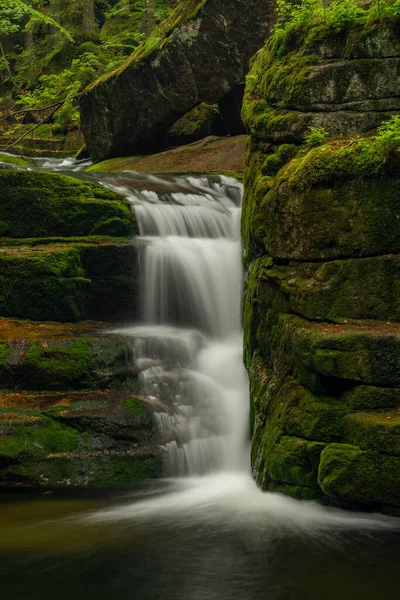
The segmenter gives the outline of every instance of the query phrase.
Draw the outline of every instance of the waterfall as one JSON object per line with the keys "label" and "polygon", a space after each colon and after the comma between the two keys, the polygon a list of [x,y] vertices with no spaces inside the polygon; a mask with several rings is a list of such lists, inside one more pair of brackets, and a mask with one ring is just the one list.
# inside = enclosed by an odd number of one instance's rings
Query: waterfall
{"label": "waterfall", "polygon": [[242,331],[240,318],[243,274],[241,263],[240,223],[242,184],[229,177],[189,177],[184,180],[177,178],[166,180],[150,176],[148,185],[159,191],[134,189],[125,179],[123,187],[109,181],[108,185],[126,196],[133,206],[137,216],[140,230],[138,241],[140,251],[142,308],[140,326],[131,329],[143,393],[165,407],[154,415],[165,447],[164,461],[165,474],[170,476],[203,475],[219,471],[243,471],[248,469],[248,383],[242,360]]}

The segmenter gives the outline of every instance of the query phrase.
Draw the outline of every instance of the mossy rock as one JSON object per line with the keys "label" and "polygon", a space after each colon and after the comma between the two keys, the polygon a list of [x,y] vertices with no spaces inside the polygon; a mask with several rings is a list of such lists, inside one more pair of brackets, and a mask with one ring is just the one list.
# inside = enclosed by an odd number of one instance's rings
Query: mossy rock
{"label": "mossy rock", "polygon": [[294,437],[283,436],[275,448],[269,460],[268,471],[269,478],[274,482],[284,482],[291,485],[305,487],[313,490],[315,499],[322,495],[318,485],[318,468],[321,453],[325,446],[323,443],[312,442]]}
{"label": "mossy rock", "polygon": [[360,322],[351,324],[337,325],[325,323],[318,324],[309,322],[296,316],[286,315],[280,315],[281,328],[278,334],[285,338],[292,349],[294,361],[299,359],[308,368],[327,378],[333,378],[332,384],[334,388],[334,380],[344,380],[372,385],[391,386],[396,387],[400,382],[400,323]]}
{"label": "mossy rock", "polygon": [[[315,185],[310,189],[300,191],[290,184],[290,174],[295,167],[291,163],[278,174],[277,182],[273,183],[261,174],[251,187],[246,190],[243,227],[247,232],[246,236],[247,250],[250,258],[261,254],[262,249],[272,256],[282,259],[298,260],[333,259],[345,257],[359,257],[400,252],[400,236],[396,218],[399,197],[400,183],[397,177],[370,177],[341,182],[338,171],[336,183],[332,180],[331,185]],[[335,172],[331,171],[334,179]]]}
{"label": "mossy rock", "polygon": [[137,249],[136,245],[108,239],[96,240],[81,238],[67,243],[63,240],[22,240],[0,247],[0,315],[5,317],[24,318],[40,321],[47,320],[73,322],[89,319],[104,320],[132,320],[137,316],[139,302]]}
{"label": "mossy rock", "polygon": [[370,386],[358,385],[343,393],[342,401],[349,405],[352,410],[367,410],[400,408],[400,388],[390,388]]}
{"label": "mossy rock", "polygon": [[22,389],[43,390],[86,389],[93,388],[98,389],[111,387],[131,387],[135,385],[137,374],[133,364],[132,347],[127,340],[110,337],[103,337],[87,336],[74,339],[56,340],[47,339],[37,340],[20,340],[0,342],[0,375],[1,387]]}
{"label": "mossy rock", "polygon": [[151,406],[142,398],[125,391],[96,390],[87,392],[59,392],[5,391],[0,394],[0,486],[15,487],[53,487],[122,484],[134,483],[161,475],[161,451],[154,445],[155,431]]}
{"label": "mossy rock", "polygon": [[78,180],[68,176],[51,173],[27,171],[5,171],[0,171],[0,221],[2,236],[21,238],[28,237],[101,235],[124,236],[137,234],[136,220],[125,200],[101,186]]}
{"label": "mossy rock", "polygon": [[33,163],[25,158],[20,157],[12,155],[0,153],[0,168],[4,169],[11,168],[12,165],[18,168],[23,167],[31,167]]}
{"label": "mossy rock", "polygon": [[168,145],[173,146],[177,146],[192,143],[208,136],[219,136],[224,135],[225,131],[223,122],[219,113],[217,106],[202,103],[190,111],[173,124],[168,131],[167,136]]}
{"label": "mossy rock", "polygon": [[363,412],[347,415],[344,421],[344,426],[345,434],[344,438],[347,442],[357,446],[365,450],[370,450],[386,454],[400,456],[400,414],[399,409],[392,409],[373,412]]}
{"label": "mossy rock", "polygon": [[318,477],[324,493],[333,498],[364,506],[370,508],[375,508],[387,505],[394,507],[400,507],[400,458],[374,452],[366,452],[355,446],[342,444],[330,444],[322,451]]}
{"label": "mossy rock", "polygon": [[282,308],[286,306],[292,312],[311,320],[326,321],[342,323],[350,319],[371,319],[393,321],[400,321],[400,292],[398,288],[400,279],[400,257],[396,255],[387,255],[361,259],[348,259],[317,263],[292,262],[289,266],[271,263],[270,269],[266,265],[266,259],[257,259],[261,263],[258,269],[258,285],[262,287],[265,306],[278,302],[278,294],[282,296],[280,300]]}
{"label": "mossy rock", "polygon": [[139,451],[133,452],[100,452],[64,453],[56,454],[40,460],[31,461],[27,460],[22,463],[11,465],[0,471],[0,487],[36,487],[53,488],[76,487],[104,487],[136,484],[162,477],[161,451],[153,447]]}
{"label": "mossy rock", "polygon": [[[138,153],[158,151],[170,126],[180,117],[202,102],[213,104],[217,102],[242,83],[251,57],[263,43],[273,19],[273,10],[264,0],[247,0],[246,5],[237,2],[233,5],[225,0],[184,0],[179,2],[169,18],[160,25],[144,43],[140,45],[123,65],[92,84],[81,97],[80,106],[82,128],[89,151],[95,162],[115,157]],[[147,98],[153,98],[149,104]]]}
{"label": "mossy rock", "polygon": [[339,34],[328,27],[318,26],[297,27],[287,34],[274,34],[253,59],[250,71],[246,79],[246,89],[243,107],[243,118],[251,134],[259,139],[276,143],[302,143],[309,127],[324,127],[330,136],[344,136],[372,131],[384,120],[389,119],[392,113],[400,110],[400,90],[396,74],[399,60],[397,23],[392,19],[382,23],[353,23],[351,28],[344,30]]}
{"label": "mossy rock", "polygon": [[81,264],[79,250],[73,247],[52,251],[50,247],[40,250],[21,248],[5,249],[0,250],[0,315],[7,317],[19,317],[37,320],[76,321],[83,320],[86,314],[86,299],[91,282],[86,276]]}

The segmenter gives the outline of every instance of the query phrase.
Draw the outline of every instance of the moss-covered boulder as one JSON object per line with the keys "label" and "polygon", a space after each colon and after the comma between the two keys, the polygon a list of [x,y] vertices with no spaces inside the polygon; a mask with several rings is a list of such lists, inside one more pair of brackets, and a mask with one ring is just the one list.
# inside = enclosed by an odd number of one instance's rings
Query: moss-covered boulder
{"label": "moss-covered boulder", "polygon": [[267,257],[258,258],[254,267],[258,273],[259,281],[263,284],[265,304],[270,304],[274,301],[292,312],[311,320],[323,320],[341,323],[350,319],[385,319],[389,321],[400,321],[399,291],[400,279],[400,263],[398,255],[383,255],[364,259],[346,259],[324,262],[292,262],[288,265],[277,264]]}
{"label": "moss-covered boulder", "polygon": [[264,41],[273,18],[273,5],[265,0],[249,0],[245,3],[225,0],[182,0],[167,21],[154,31],[148,40],[135,51],[125,64],[113,72],[103,77],[88,88],[81,98],[81,121],[86,143],[92,157],[96,161],[156,149],[164,138],[166,130],[179,118],[201,102],[215,103],[242,82],[248,68],[249,59]]}
{"label": "moss-covered boulder", "polygon": [[321,146],[309,152],[303,157],[293,159],[279,171],[275,179],[263,175],[264,164],[253,165],[253,180],[247,186],[244,211],[247,221],[244,225],[247,232],[247,251],[250,257],[256,256],[266,250],[271,256],[283,259],[308,260],[368,256],[400,251],[400,238],[396,218],[400,196],[400,181],[397,168],[398,152],[387,155],[385,147],[377,142],[355,143],[346,140]]}
{"label": "moss-covered boulder", "polygon": [[126,201],[114,193],[101,186],[79,180],[63,175],[33,171],[5,171],[0,171],[0,235],[15,238],[54,236],[75,236],[98,235],[127,236],[137,233],[136,220]]}
{"label": "moss-covered boulder", "polygon": [[341,444],[328,445],[322,452],[318,475],[321,487],[330,497],[339,499],[355,505],[360,504],[373,509],[379,507],[388,512],[393,512],[393,506],[399,507],[400,487],[400,458],[374,452],[365,452],[356,446]]}
{"label": "moss-covered boulder", "polygon": [[208,136],[222,136],[225,132],[224,125],[217,107],[205,103],[204,102],[190,111],[173,124],[169,129],[167,133],[167,142],[169,146],[179,146],[192,143]]}

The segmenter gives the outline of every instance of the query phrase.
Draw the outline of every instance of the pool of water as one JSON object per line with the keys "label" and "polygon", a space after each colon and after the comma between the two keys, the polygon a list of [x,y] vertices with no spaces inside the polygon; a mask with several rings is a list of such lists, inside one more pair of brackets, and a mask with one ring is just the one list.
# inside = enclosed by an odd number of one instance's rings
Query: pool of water
{"label": "pool of water", "polygon": [[161,483],[109,497],[56,497],[52,496],[28,497],[23,495],[3,497],[0,507],[0,576],[2,597],[14,600],[107,600],[113,598],[135,600],[393,600],[400,597],[400,536],[394,520],[317,507],[312,503],[295,501],[276,494],[263,494],[242,481],[228,481],[224,476],[217,486],[214,478],[208,487],[195,481]]}

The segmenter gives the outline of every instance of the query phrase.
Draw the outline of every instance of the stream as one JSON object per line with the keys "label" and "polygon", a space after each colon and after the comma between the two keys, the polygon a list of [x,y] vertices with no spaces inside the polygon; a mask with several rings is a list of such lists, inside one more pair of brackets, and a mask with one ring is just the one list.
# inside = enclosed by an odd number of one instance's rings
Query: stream
{"label": "stream", "polygon": [[[103,174],[90,177],[125,196],[135,210],[140,228],[141,316],[135,325],[114,330],[131,338],[140,375],[141,394],[149,397],[158,408],[154,416],[164,445],[164,480],[105,495],[89,491],[70,490],[60,495],[31,496],[2,494],[0,505],[0,578],[3,597],[14,600],[82,599],[159,600],[400,600],[399,562],[400,558],[399,519],[345,511],[258,490],[253,480],[250,465],[248,380],[242,361],[241,305],[243,290],[240,232],[242,185],[233,178],[218,176],[161,176],[127,173]],[[52,160],[38,162],[38,167],[83,176],[80,163]]]}

